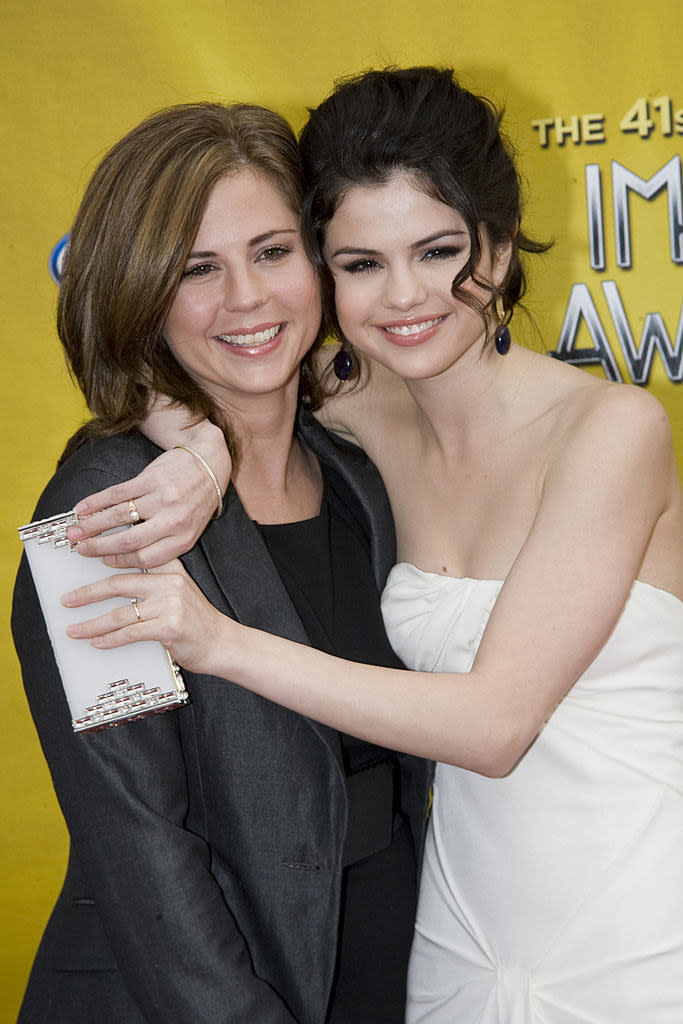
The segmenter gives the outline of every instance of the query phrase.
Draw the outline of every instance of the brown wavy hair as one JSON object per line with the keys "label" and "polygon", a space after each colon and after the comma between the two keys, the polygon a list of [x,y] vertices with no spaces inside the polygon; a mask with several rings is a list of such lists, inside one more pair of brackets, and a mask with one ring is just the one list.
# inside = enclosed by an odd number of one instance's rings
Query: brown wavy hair
{"label": "brown wavy hair", "polygon": [[[81,388],[93,417],[69,442],[64,458],[84,440],[134,430],[145,416],[152,391],[164,394],[200,418],[205,417],[223,427],[230,449],[236,454],[236,439],[218,406],[176,359],[164,337],[164,326],[212,189],[222,177],[248,167],[268,176],[297,216],[302,212],[303,174],[299,151],[291,128],[280,115],[259,106],[198,103],[173,106],[150,116],[114,145],[101,162],[91,178],[71,229],[58,303],[57,328],[72,375]],[[323,399],[310,353],[301,368],[301,401],[315,409]],[[323,339],[320,333],[313,348]]]}

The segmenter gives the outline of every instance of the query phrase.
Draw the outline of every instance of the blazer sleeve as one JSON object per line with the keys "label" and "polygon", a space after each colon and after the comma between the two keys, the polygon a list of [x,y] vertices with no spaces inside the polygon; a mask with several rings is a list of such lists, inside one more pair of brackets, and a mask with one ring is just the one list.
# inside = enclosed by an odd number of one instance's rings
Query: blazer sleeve
{"label": "blazer sleeve", "polygon": [[[221,890],[211,872],[210,851],[204,839],[184,827],[188,806],[188,793],[178,714],[192,714],[191,707],[94,733],[73,734],[69,712],[26,558],[20,566],[14,596],[12,627],[31,710],[76,855],[80,861],[123,980],[146,1020],[163,1024],[216,1024],[223,1021],[233,1024],[292,1024],[294,1018],[273,988],[254,974],[249,951]],[[35,518],[43,518],[66,510],[87,494],[131,475],[131,462],[120,474],[110,472],[104,465],[81,460],[80,470],[57,475],[40,501]]]}

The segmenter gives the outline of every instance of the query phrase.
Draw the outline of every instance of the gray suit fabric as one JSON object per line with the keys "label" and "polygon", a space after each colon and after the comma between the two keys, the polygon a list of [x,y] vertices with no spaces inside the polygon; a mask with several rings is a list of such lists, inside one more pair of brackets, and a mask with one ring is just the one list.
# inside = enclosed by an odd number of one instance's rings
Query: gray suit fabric
{"label": "gray suit fabric", "polygon": [[[144,1021],[166,1024],[323,1024],[334,974],[346,813],[345,786],[338,733],[223,680],[184,673],[192,701],[187,707],[93,734],[75,736],[29,570],[23,559],[16,584],[12,623],[30,707],[72,840],[67,877],[36,957],[20,1017],[21,1024],[133,1024]],[[183,563],[215,607],[240,621],[306,643],[306,634],[256,529],[230,487],[222,517],[212,522]],[[34,519],[66,511],[87,494],[137,474],[159,451],[136,433],[82,446],[57,472],[38,503]],[[388,502],[377,471],[360,449],[327,435],[309,415],[299,418],[298,431],[319,458],[341,472],[359,501],[371,540],[374,572],[380,590],[394,559],[394,533]],[[422,845],[430,765],[402,756],[403,801],[419,851]]]}

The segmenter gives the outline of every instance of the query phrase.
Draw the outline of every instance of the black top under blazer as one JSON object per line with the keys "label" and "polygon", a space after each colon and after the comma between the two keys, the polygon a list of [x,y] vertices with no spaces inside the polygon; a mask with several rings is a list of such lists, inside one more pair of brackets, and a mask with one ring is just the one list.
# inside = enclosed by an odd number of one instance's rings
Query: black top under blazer
{"label": "black top under blazer", "polygon": [[[344,774],[338,733],[221,679],[185,675],[192,703],[178,710],[92,734],[75,735],[28,566],[23,558],[16,584],[12,625],[30,707],[72,841],[67,877],[36,957],[19,1021],[26,1023],[125,1024],[146,1021],[162,1024],[323,1024],[335,968],[346,804]],[[230,486],[221,517],[212,522],[183,561],[188,571],[217,609],[241,622],[305,643],[308,639],[257,530]],[[308,447],[343,476],[356,497],[371,540],[373,567],[380,591],[396,554],[389,502],[375,467],[360,449],[328,434],[307,414],[300,415],[297,429]],[[139,473],[159,452],[139,433],[83,445],[54,475],[35,510],[37,520],[66,511],[86,495]],[[402,800],[419,851],[422,847],[430,765],[416,758],[401,756]]]}

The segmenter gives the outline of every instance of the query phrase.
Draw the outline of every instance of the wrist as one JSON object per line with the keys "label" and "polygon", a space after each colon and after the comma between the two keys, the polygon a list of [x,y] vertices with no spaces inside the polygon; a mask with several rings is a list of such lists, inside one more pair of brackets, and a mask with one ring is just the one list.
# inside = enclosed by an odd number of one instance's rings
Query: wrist
{"label": "wrist", "polygon": [[223,432],[219,427],[207,420],[202,421],[184,429],[182,434],[182,438],[178,439],[176,446],[188,447],[203,457],[211,468],[220,489],[221,495],[225,494],[230,480],[232,465],[225,438]]}
{"label": "wrist", "polygon": [[225,679],[242,686],[247,682],[245,669],[249,658],[249,648],[248,637],[251,630],[228,616],[218,614],[212,632],[212,641],[207,652],[208,666],[205,673]]}
{"label": "wrist", "polygon": [[182,450],[191,455],[202,468],[205,473],[216,500],[216,509],[212,518],[217,518],[221,516],[223,509],[223,492],[211,467],[205,458],[197,451],[184,444],[174,445],[174,450]]}

